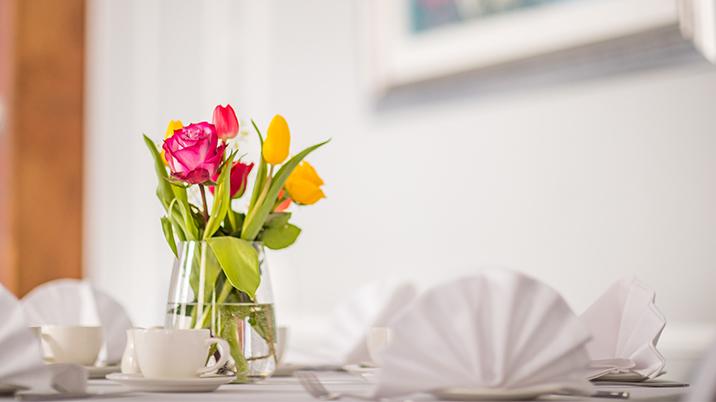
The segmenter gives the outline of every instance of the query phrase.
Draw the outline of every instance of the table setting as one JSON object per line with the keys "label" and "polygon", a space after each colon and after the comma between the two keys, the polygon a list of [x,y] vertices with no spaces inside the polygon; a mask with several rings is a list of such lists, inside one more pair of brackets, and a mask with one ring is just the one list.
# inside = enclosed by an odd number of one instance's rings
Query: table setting
{"label": "table setting", "polygon": [[[165,213],[161,218],[161,229],[174,258],[166,305],[150,307],[164,310],[165,322],[149,328],[135,327],[122,305],[88,281],[65,279],[44,283],[20,300],[0,286],[0,397],[22,400],[102,399],[143,400],[235,400],[298,401],[343,399],[385,401],[446,400],[454,401],[545,400],[583,401],[608,399],[670,401],[688,398],[690,384],[668,380],[668,365],[657,344],[667,321],[656,305],[656,293],[637,278],[626,277],[613,284],[583,312],[578,315],[558,291],[538,279],[513,269],[476,269],[469,275],[420,289],[409,281],[389,281],[361,286],[338,303],[302,346],[287,342],[291,328],[277,327],[266,249],[281,250],[293,245],[302,230],[291,222],[293,211],[323,200],[322,180],[306,157],[329,142],[324,140],[289,157],[291,135],[285,118],[275,115],[263,136],[256,122],[250,121],[262,147],[259,161],[245,164],[236,139],[241,127],[232,107],[218,105],[211,121],[185,125],[177,119],[170,122],[161,145],[144,135],[157,179],[157,196]],[[248,174],[257,166],[252,191]],[[245,209],[233,209],[243,195]]]}

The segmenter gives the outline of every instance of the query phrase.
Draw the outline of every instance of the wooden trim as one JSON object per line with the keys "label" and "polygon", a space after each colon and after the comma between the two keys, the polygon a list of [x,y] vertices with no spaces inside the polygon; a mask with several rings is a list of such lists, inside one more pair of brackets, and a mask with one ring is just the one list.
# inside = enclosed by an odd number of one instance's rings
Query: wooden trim
{"label": "wooden trim", "polygon": [[13,34],[15,10],[14,2],[10,0],[0,0],[0,189],[4,190],[0,192],[0,282],[12,291],[16,292],[18,283],[17,272],[14,268],[16,264],[14,256],[14,238],[12,234],[13,229],[12,198],[9,191],[3,191],[7,189],[12,189],[11,176],[10,172],[12,163],[11,158],[10,124],[12,89],[12,81],[14,61],[13,56]]}
{"label": "wooden trim", "polygon": [[39,284],[58,278],[80,278],[82,274],[83,137],[84,53],[85,0],[2,0],[13,2],[15,8],[13,30],[11,109],[9,115],[11,126],[7,136],[10,143],[10,172],[9,210],[13,221],[9,246],[14,257],[3,269],[1,279],[15,280],[9,285],[20,297]]}

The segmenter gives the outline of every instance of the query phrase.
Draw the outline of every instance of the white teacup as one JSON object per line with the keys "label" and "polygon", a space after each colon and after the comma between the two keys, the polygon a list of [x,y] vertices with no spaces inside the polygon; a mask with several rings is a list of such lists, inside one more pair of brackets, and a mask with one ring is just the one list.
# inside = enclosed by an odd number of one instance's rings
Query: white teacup
{"label": "white teacup", "polygon": [[52,325],[44,325],[39,329],[43,350],[50,352],[46,359],[56,363],[71,363],[89,366],[94,365],[102,346],[102,328],[98,326],[74,326]]}
{"label": "white teacup", "polygon": [[370,358],[372,362],[376,367],[380,367],[383,363],[382,354],[385,349],[390,343],[393,335],[391,329],[386,327],[371,327],[368,333],[366,342]]}
{"label": "white teacup", "polygon": [[[224,339],[210,337],[210,331],[205,329],[136,329],[133,331],[135,351],[140,370],[145,378],[190,378],[205,374],[214,372],[226,364],[229,358],[230,348],[228,343]],[[212,344],[216,344],[220,356],[217,362],[206,368],[209,349]]]}

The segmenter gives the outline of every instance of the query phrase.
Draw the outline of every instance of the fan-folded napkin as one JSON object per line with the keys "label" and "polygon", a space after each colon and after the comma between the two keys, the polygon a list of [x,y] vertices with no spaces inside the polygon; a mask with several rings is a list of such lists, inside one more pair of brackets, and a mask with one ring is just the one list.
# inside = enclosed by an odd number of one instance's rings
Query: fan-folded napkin
{"label": "fan-folded napkin", "polygon": [[69,364],[61,364],[45,365],[42,360],[39,340],[29,328],[21,306],[17,299],[0,285],[0,320],[3,324],[0,328],[0,386],[24,388],[44,392],[55,391],[77,393],[83,393],[86,387],[86,370],[80,366]]}
{"label": "fan-folded napkin", "polygon": [[625,278],[616,282],[583,313],[580,318],[590,331],[593,338],[587,345],[593,367],[589,375],[591,379],[610,374],[635,374],[643,379],[656,377],[664,372],[665,360],[656,347],[660,336],[666,324],[666,320],[655,304],[655,292],[635,278]]}
{"label": "fan-folded napkin", "polygon": [[590,335],[559,294],[548,286],[526,275],[508,270],[492,269],[475,276],[461,279],[431,289],[413,303],[409,309],[392,323],[393,340],[383,353],[383,365],[379,375],[376,397],[387,397],[455,387],[488,389],[514,389],[538,385],[557,385],[573,389],[589,387],[584,377],[584,369],[589,361],[585,345]]}
{"label": "fan-folded napkin", "polygon": [[62,279],[49,282],[34,289],[21,300],[22,305],[30,325],[34,326],[45,325],[75,325],[102,326],[104,343],[99,355],[99,361],[109,364],[117,364],[121,359],[126,343],[126,330],[132,327],[132,323],[123,307],[113,298],[84,281],[69,279]]}

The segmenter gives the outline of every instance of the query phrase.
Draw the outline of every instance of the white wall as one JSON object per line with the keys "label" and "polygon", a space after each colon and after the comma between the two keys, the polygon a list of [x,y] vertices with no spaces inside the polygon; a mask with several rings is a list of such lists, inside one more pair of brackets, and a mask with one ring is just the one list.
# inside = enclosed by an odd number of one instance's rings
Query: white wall
{"label": "white wall", "polygon": [[716,157],[716,69],[699,64],[502,95],[428,104],[385,113],[374,113],[360,83],[363,62],[358,50],[360,28],[353,1],[252,2],[130,1],[93,0],[90,4],[90,81],[88,97],[87,265],[91,279],[126,303],[136,321],[142,324],[161,322],[172,257],[162,238],[151,162],[139,135],[144,131],[159,139],[169,118],[210,119],[213,104],[231,102],[244,118],[252,116],[265,125],[273,112],[285,115],[292,129],[295,150],[330,136],[333,143],[310,158],[325,180],[328,199],[294,214],[304,233],[294,248],[270,255],[279,314],[289,321],[303,315],[327,312],[335,301],[359,284],[389,276],[413,279],[424,286],[476,270],[481,265],[502,265],[521,269],[557,287],[579,312],[614,280],[628,274],[637,275],[657,289],[658,303],[672,323],[716,324]]}

